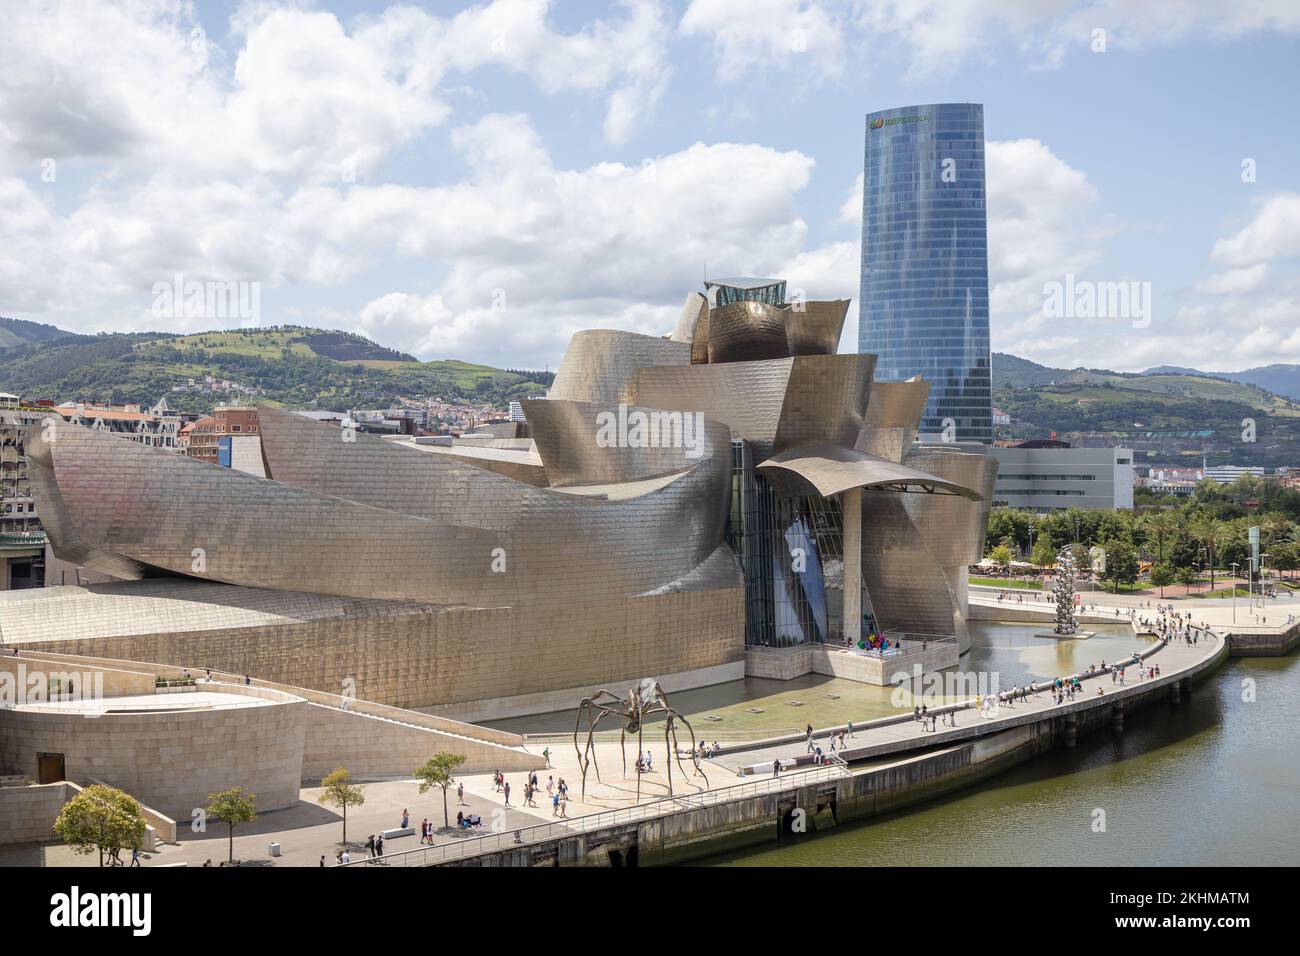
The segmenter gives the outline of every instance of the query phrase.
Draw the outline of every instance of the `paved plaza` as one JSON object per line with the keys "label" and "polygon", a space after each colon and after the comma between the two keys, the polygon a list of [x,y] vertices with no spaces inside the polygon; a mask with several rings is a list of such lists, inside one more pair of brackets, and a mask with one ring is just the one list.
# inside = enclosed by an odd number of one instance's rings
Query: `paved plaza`
{"label": "paved plaza", "polygon": [[[464,776],[465,806],[458,807],[454,787],[447,796],[452,819],[458,809],[481,816],[482,830],[460,831],[444,829],[441,790],[420,795],[413,779],[366,783],[366,804],[349,810],[348,829],[352,860],[364,859],[366,836],[399,825],[405,807],[416,830],[426,817],[436,824],[435,845],[461,843],[489,833],[523,829],[558,820],[545,790],[549,779],[567,782],[570,799],[563,804],[566,819],[664,801],[669,795],[667,757],[661,725],[650,724],[642,742],[652,757],[653,772],[641,774],[638,801],[637,740],[627,743],[628,768],[625,773],[617,735],[602,734],[594,745],[601,776],[589,770],[584,797],[579,759],[570,735],[550,735],[526,740],[527,750],[550,749],[550,769],[538,771],[540,787],[533,807],[523,807],[524,773],[508,774],[512,806],[507,808],[489,773]],[[895,760],[922,748],[940,746],[981,736],[1036,719],[1048,711],[1094,705],[1099,698],[1140,691],[1144,685],[1132,667],[1123,688],[1106,675],[1088,680],[1075,702],[1058,705],[1046,690],[1014,704],[1002,704],[994,717],[969,708],[958,710],[954,727],[941,721],[933,732],[911,719],[881,724],[877,714],[863,714],[847,744],[850,762]],[[323,854],[331,865],[340,844],[342,825],[338,812],[317,803],[319,788],[304,788],[297,806],[267,814],[236,832],[234,854],[245,865],[315,866]],[[770,767],[773,761],[807,757],[807,742],[789,737],[788,719],[783,715],[773,728],[780,740],[750,740],[726,745],[724,753],[702,763],[703,775],[696,773],[689,757],[673,763],[673,795],[685,798],[772,776],[767,770],[743,778],[739,774],[745,767]],[[180,843],[147,855],[143,865],[216,865],[227,857],[225,827],[214,823],[205,834],[193,834],[185,821],[179,821]],[[1213,634],[1194,645],[1176,642],[1155,649],[1150,660],[1162,669],[1158,684],[1167,685],[1223,652],[1223,637]],[[78,857],[61,844],[0,847],[0,865],[96,865],[97,856]],[[815,743],[830,754],[829,738],[844,724],[840,721],[816,724]],[[1193,620],[1216,624],[1226,609],[1196,602]],[[386,857],[420,847],[418,835],[386,841]],[[1134,636],[1131,651],[1152,650],[1152,643]],[[274,840],[282,846],[279,858],[269,856],[268,844]],[[663,803],[662,811],[671,812],[673,804]],[[1121,620],[1126,620],[1127,608],[1120,608]]]}

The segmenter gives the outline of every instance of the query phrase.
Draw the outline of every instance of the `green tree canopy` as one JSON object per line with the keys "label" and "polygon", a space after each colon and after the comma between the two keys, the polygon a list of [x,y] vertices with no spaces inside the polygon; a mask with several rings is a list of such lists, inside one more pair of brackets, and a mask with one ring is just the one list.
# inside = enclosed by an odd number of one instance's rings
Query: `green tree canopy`
{"label": "green tree canopy", "polygon": [[419,782],[419,793],[424,794],[432,787],[436,786],[442,789],[444,806],[444,825],[449,827],[449,813],[447,803],[447,790],[454,781],[453,771],[467,760],[465,755],[455,754],[443,751],[437,753],[416,770],[414,775]]}
{"label": "green tree canopy", "polygon": [[989,557],[1001,568],[1004,570],[1008,567],[1013,558],[1013,554],[1010,547],[1004,544],[1000,544],[992,549],[989,553]]}
{"label": "green tree canopy", "polygon": [[1165,564],[1156,564],[1151,568],[1150,579],[1152,586],[1156,587],[1160,589],[1160,597],[1163,598],[1163,588],[1175,582],[1175,574],[1174,569]]}
{"label": "green tree canopy", "polygon": [[1111,539],[1104,542],[1101,546],[1105,552],[1105,565],[1104,578],[1113,582],[1114,589],[1117,593],[1121,584],[1131,584],[1136,580],[1139,570],[1139,564],[1136,551],[1132,544],[1122,539]]}
{"label": "green tree canopy", "polygon": [[225,791],[209,794],[206,811],[209,816],[226,823],[228,827],[228,861],[233,864],[233,829],[238,825],[256,821],[256,802],[255,795],[244,791],[242,787],[235,787]]}
{"label": "green tree canopy", "polygon": [[319,803],[332,806],[341,811],[343,827],[343,845],[347,844],[346,828],[347,824],[347,811],[349,807],[364,805],[365,799],[365,787],[351,784],[350,771],[340,765],[322,780],[322,791],[318,798]]}
{"label": "green tree canopy", "polygon": [[147,826],[138,802],[123,791],[103,785],[96,784],[88,787],[64,805],[53,827],[55,833],[79,855],[86,855],[99,850],[99,865],[103,866],[105,851],[120,848],[141,849]]}

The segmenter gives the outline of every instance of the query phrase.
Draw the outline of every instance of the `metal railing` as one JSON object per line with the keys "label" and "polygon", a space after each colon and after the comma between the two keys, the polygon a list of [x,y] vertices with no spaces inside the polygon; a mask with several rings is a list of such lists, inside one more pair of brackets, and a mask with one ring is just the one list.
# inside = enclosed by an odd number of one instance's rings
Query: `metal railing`
{"label": "metal railing", "polygon": [[350,861],[342,866],[354,867],[373,865],[432,866],[498,851],[514,849],[612,827],[698,809],[752,796],[758,796],[790,788],[840,778],[850,774],[847,766],[831,765],[803,771],[791,771],[777,777],[753,780],[723,788],[664,798],[644,804],[526,827],[502,829],[482,836],[468,837],[449,843],[423,847],[377,857]]}

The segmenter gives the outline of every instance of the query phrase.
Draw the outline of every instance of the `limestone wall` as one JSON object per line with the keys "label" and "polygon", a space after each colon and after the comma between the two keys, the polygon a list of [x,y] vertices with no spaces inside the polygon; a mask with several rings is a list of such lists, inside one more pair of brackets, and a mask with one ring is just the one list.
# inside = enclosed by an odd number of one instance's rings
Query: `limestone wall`
{"label": "limestone wall", "polygon": [[42,785],[7,787],[0,788],[0,845],[55,840],[52,827],[62,808],[76,793],[76,789],[64,782]]}
{"label": "limestone wall", "polygon": [[958,644],[954,641],[933,641],[923,650],[919,647],[912,648],[905,654],[881,658],[820,644],[807,644],[785,648],[747,647],[745,676],[786,680],[813,673],[882,686],[893,684],[895,674],[902,672],[912,675],[918,666],[922,674],[958,665],[959,661]]}
{"label": "limestone wall", "polygon": [[464,754],[468,759],[460,769],[460,773],[482,773],[498,769],[509,772],[544,768],[544,761],[539,755],[494,745],[488,742],[447,735],[434,731],[309,702],[306,707],[301,780],[314,784],[339,765],[347,767],[355,778],[411,777],[414,770],[440,750]]}
{"label": "limestone wall", "polygon": [[347,617],[292,621],[254,626],[76,636],[76,630],[61,630],[66,639],[25,641],[24,648],[119,659],[155,661],[218,669],[337,694],[349,690],[358,698],[411,709],[518,697],[593,684],[616,683],[743,661],[743,591],[725,590],[685,591],[638,598],[593,594],[591,601],[549,610],[544,623],[515,608],[464,609],[395,604]]}
{"label": "limestone wall", "polygon": [[37,778],[37,753],[63,753],[67,779],[80,783],[94,777],[125,791],[164,814],[177,819],[189,819],[194,808],[207,805],[207,794],[240,785],[256,794],[259,810],[265,811],[297,804],[301,775],[306,701],[259,706],[209,710],[109,714],[90,718],[79,714],[13,710],[0,712],[0,765]]}
{"label": "limestone wall", "polygon": [[18,657],[5,654],[0,656],[0,674],[9,674],[15,683],[16,690],[23,694],[23,702],[48,699],[49,687],[61,687],[66,692],[70,685],[74,695],[83,699],[89,699],[95,696],[113,697],[154,693],[154,677],[153,673],[136,672],[99,666],[88,667],[29,654]]}

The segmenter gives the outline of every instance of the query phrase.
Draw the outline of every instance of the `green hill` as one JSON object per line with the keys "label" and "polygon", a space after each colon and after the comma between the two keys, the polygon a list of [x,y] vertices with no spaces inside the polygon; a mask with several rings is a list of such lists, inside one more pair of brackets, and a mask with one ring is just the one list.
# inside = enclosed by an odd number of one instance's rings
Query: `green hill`
{"label": "green hill", "polygon": [[8,318],[0,316],[0,350],[31,345],[48,344],[56,341],[77,338],[77,334],[64,331],[54,326],[23,320]]}
{"label": "green hill", "polygon": [[237,396],[239,392],[171,391],[208,375],[262,391],[266,400],[289,406],[339,410],[392,404],[398,397],[436,397],[505,406],[508,401],[546,390],[554,376],[549,373],[498,369],[454,360],[424,362],[355,334],[293,326],[188,334],[142,333],[83,336],[64,333],[45,342],[32,341],[0,349],[0,388],[29,398],[150,403],[165,395],[172,406],[186,411],[203,411]]}
{"label": "green hill", "polygon": [[1288,398],[1300,400],[1300,366],[1292,364],[1272,364],[1272,365],[1250,368],[1236,372],[1203,372],[1193,369],[1170,366],[1161,366],[1146,370],[1145,374],[1187,374],[1220,378],[1255,385]]}
{"label": "green hill", "polygon": [[[1075,443],[1128,445],[1136,450],[1135,464],[1199,463],[1202,453],[1210,463],[1256,464],[1269,466],[1300,464],[1300,403],[1251,384],[1204,373],[1163,370],[1151,373],[1122,373],[1092,369],[1054,369],[996,352],[993,358],[994,404],[1012,416],[1012,426],[1001,426],[999,438],[1044,438],[1052,432]],[[1248,420],[1254,422],[1254,442],[1244,441]]]}

